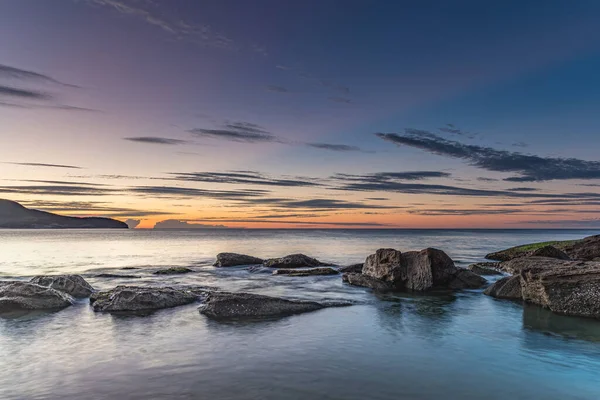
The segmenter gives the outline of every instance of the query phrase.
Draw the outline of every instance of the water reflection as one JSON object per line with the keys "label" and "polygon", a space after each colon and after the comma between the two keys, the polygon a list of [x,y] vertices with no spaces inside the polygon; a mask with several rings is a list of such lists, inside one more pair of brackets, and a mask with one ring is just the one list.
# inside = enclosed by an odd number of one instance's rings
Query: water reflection
{"label": "water reflection", "polygon": [[596,321],[584,318],[560,315],[539,306],[531,304],[525,304],[523,307],[523,329],[542,333],[548,335],[554,335],[569,339],[575,339],[596,342],[600,342],[600,321]]}

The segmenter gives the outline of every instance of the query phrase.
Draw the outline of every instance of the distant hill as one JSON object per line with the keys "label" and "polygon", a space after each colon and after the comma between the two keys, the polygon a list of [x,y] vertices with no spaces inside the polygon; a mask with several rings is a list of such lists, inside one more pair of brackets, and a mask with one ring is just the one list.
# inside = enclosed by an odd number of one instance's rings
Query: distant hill
{"label": "distant hill", "polygon": [[83,218],[63,216],[42,211],[29,209],[16,202],[4,199],[0,199],[0,228],[7,229],[55,229],[78,228],[116,228],[127,229],[128,227],[126,223],[108,218],[90,217]]}

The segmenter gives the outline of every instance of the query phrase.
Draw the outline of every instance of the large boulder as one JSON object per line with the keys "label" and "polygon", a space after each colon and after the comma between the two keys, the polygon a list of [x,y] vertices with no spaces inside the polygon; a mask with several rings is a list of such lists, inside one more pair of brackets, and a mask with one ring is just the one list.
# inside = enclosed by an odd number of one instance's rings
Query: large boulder
{"label": "large boulder", "polygon": [[38,285],[52,288],[66,293],[76,298],[82,298],[89,297],[94,291],[93,287],[82,277],[79,275],[45,275],[43,276],[35,276],[30,282]]}
{"label": "large boulder", "polygon": [[64,292],[47,287],[27,282],[19,281],[7,281],[0,283],[0,312],[8,312],[22,310],[61,309],[73,304],[73,298]]}
{"label": "large boulder", "polygon": [[509,299],[518,300],[522,299],[521,282],[521,278],[519,275],[502,278],[493,284],[484,291],[484,294],[497,298],[504,299]]}
{"label": "large boulder", "polygon": [[339,272],[344,273],[362,273],[362,269],[364,265],[364,263],[360,263],[358,264],[354,264],[346,266],[340,267],[338,269]]}
{"label": "large boulder", "polygon": [[309,301],[298,301],[247,293],[214,292],[208,295],[204,305],[200,307],[200,312],[209,317],[216,319],[242,318],[278,317],[318,310],[330,306],[350,305],[348,304],[325,304]]}
{"label": "large boulder", "polygon": [[484,262],[480,263],[475,263],[468,266],[467,269],[474,273],[478,275],[502,275],[502,273],[496,269],[499,265],[498,263],[490,262]]}
{"label": "large boulder", "polygon": [[116,288],[106,291],[95,292],[89,299],[94,311],[111,312],[142,311],[148,311],[175,307],[195,302],[199,297],[198,293],[190,290],[182,289],[176,289],[168,287],[148,287],[126,286],[117,286]]}
{"label": "large boulder", "polygon": [[328,264],[323,263],[316,259],[310,257],[303,254],[292,254],[284,257],[265,260],[263,264],[264,266],[272,268],[291,268],[314,267],[324,266]]}
{"label": "large boulder", "polygon": [[568,245],[564,246],[563,250],[571,259],[580,260],[585,260],[589,261],[594,260],[600,258],[600,235],[596,235],[594,236],[587,237],[582,240],[577,241],[573,242]]}
{"label": "large boulder", "polygon": [[218,253],[216,261],[214,264],[215,267],[228,267],[246,265],[255,265],[262,264],[264,260],[259,258],[247,255],[235,253]]}
{"label": "large boulder", "polygon": [[600,318],[600,262],[574,262],[569,265],[556,268],[532,268],[522,270],[520,274],[523,301],[534,303],[558,313],[578,316]]}
{"label": "large boulder", "polygon": [[[437,288],[457,289],[472,288],[479,288],[485,284],[485,279],[465,269],[455,267],[454,263],[448,255],[439,249],[428,248],[421,251],[413,251],[404,253],[393,249],[380,249],[374,254],[368,256],[362,269],[362,274],[368,277],[364,279],[347,274],[345,281],[351,284],[370,287],[379,286],[396,290],[424,291]],[[375,278],[387,285],[378,285],[369,278]]]}
{"label": "large boulder", "polygon": [[563,260],[570,260],[571,258],[563,251],[558,249],[551,245],[547,245],[549,246],[544,246],[535,250],[531,252],[528,256],[541,257],[553,258]]}
{"label": "large boulder", "polygon": [[333,268],[329,267],[317,267],[319,268],[299,269],[280,269],[273,271],[272,275],[300,276],[323,275],[334,275],[339,274],[339,271]]}

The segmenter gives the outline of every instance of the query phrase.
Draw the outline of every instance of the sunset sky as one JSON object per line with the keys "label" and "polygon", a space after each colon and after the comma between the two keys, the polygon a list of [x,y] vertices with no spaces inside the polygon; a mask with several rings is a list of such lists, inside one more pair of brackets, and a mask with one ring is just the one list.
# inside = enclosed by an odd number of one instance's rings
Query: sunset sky
{"label": "sunset sky", "polygon": [[600,228],[600,1],[345,1],[217,0],[1,0],[0,9],[0,197],[17,201],[28,207],[68,215],[113,217],[147,229],[166,219],[169,226],[222,226],[256,228]]}

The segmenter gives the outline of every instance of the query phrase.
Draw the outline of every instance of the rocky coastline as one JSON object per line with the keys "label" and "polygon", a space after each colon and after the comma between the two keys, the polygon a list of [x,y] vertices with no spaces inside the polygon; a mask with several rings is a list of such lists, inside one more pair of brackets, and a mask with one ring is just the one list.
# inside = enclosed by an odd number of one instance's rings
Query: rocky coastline
{"label": "rocky coastline", "polygon": [[[336,266],[302,254],[293,254],[277,258],[267,259],[236,253],[219,253],[213,266],[217,268],[240,267],[239,271],[261,269],[283,279],[294,277],[301,279],[332,279],[326,277],[340,275],[344,284],[369,289],[375,292],[422,292],[446,290],[484,289],[483,294],[499,299],[535,304],[561,314],[595,318],[600,319],[600,235],[561,245],[541,244],[509,249],[488,255],[488,258],[502,258],[504,261],[472,264],[467,268],[459,268],[444,251],[433,248],[404,252],[394,249],[380,249],[366,258],[364,263],[345,266]],[[310,301],[240,292],[233,293],[200,286],[186,287],[120,285],[108,290],[96,290],[81,275],[47,275],[34,277],[29,281],[0,281],[0,314],[38,310],[60,310],[88,298],[93,312],[122,313],[151,312],[162,309],[197,303],[201,314],[214,319],[279,317],[318,310],[328,307],[352,305],[347,302]],[[173,267],[152,272],[152,276],[193,274],[196,270],[183,267]],[[118,278],[129,275],[99,274],[94,277]],[[498,281],[494,276],[502,276]]]}

